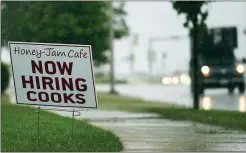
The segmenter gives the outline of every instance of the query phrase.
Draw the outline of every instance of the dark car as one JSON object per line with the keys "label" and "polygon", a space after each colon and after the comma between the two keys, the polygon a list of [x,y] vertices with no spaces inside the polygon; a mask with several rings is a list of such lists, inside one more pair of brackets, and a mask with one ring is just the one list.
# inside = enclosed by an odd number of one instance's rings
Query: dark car
{"label": "dark car", "polygon": [[228,27],[224,28],[220,28],[210,29],[208,35],[204,37],[199,46],[199,66],[200,70],[199,75],[199,94],[203,94],[205,89],[210,88],[228,88],[228,90],[231,94],[235,88],[238,88],[240,93],[244,93],[245,91],[244,69],[244,65],[239,63],[234,54],[234,50],[237,46],[237,31],[235,27]]}

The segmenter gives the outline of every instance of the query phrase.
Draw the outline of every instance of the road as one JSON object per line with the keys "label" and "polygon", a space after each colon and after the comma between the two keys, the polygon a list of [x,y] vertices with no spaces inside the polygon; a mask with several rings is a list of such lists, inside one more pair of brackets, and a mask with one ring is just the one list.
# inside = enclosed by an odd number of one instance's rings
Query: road
{"label": "road", "polygon": [[[153,101],[160,102],[165,102],[182,105],[188,107],[192,107],[192,96],[190,92],[190,89],[188,85],[172,85],[152,84],[127,84],[123,85],[116,85],[116,91],[123,95],[131,96]],[[212,109],[235,110],[242,112],[246,112],[246,94],[239,94],[236,89],[233,95],[229,95],[226,89],[207,89],[204,95],[200,97],[200,107],[207,110]],[[96,85],[96,90],[102,92],[109,91],[109,85],[104,84]]]}

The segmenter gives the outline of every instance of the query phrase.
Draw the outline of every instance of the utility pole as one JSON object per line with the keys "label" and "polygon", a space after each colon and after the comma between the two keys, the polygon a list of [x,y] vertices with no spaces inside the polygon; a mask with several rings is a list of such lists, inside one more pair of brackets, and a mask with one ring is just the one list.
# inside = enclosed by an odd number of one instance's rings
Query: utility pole
{"label": "utility pole", "polygon": [[130,75],[133,74],[134,70],[134,57],[133,44],[131,40],[130,45],[130,60],[129,58],[130,62],[130,68],[129,66],[130,70]]}
{"label": "utility pole", "polygon": [[150,37],[148,40],[148,75],[149,79],[151,79],[152,71],[153,56],[153,53],[151,49],[152,49],[152,40]]}
{"label": "utility pole", "polygon": [[161,64],[163,64],[161,66],[163,75],[167,75],[166,74],[165,68],[167,68],[165,66],[167,65],[165,64],[166,62],[167,53],[165,52],[163,52],[162,55],[162,60]]}
{"label": "utility pole", "polygon": [[110,9],[109,16],[110,14],[109,27],[109,41],[110,43],[109,48],[111,53],[110,56],[110,93],[113,94],[117,94],[116,90],[115,92],[115,86],[114,88],[115,83],[114,72],[114,37],[113,22],[114,13],[113,10],[113,1],[108,2],[110,3]]}
{"label": "utility pole", "polygon": [[134,63],[135,59],[134,52],[134,47],[137,45],[138,41],[138,35],[137,34],[133,34],[132,40],[131,38],[130,41],[130,74],[133,74],[134,72]]}

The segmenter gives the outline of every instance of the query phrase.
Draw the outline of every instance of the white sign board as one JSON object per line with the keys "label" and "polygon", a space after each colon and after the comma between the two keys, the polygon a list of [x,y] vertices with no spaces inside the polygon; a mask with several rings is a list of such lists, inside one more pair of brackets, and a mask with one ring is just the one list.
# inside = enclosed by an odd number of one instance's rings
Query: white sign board
{"label": "white sign board", "polygon": [[89,45],[80,45],[58,44],[41,43],[19,42],[9,42],[9,47],[11,58],[17,104],[37,105],[46,106],[71,107],[88,108],[97,108],[98,104],[95,88],[95,83],[93,73],[93,68],[91,46]]}

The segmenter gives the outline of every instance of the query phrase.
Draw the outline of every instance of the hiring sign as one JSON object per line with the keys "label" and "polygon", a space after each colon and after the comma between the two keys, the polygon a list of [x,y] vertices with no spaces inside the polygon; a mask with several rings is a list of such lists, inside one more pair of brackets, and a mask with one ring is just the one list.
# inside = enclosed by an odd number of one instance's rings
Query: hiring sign
{"label": "hiring sign", "polygon": [[93,68],[91,46],[89,45],[76,45],[60,44],[38,43],[14,42],[9,42],[9,47],[11,58],[17,104],[39,105],[44,106],[74,107],[87,108],[97,108],[97,100],[95,88],[95,83],[93,73]]}

